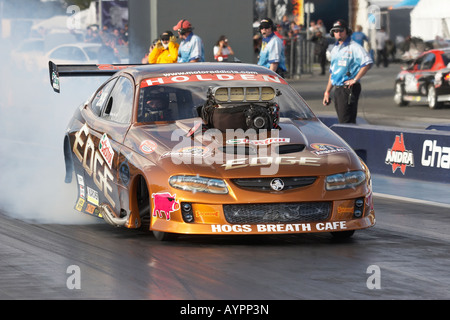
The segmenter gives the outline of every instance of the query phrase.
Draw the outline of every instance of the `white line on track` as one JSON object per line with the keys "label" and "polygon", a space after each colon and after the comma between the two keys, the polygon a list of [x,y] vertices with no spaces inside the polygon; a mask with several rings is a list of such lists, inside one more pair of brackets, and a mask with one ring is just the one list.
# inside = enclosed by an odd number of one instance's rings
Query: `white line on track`
{"label": "white line on track", "polygon": [[396,200],[408,202],[422,204],[426,205],[435,206],[443,208],[449,208],[450,210],[450,204],[437,202],[433,201],[419,199],[406,197],[393,195],[381,193],[374,192],[373,194],[374,196],[393,200]]}

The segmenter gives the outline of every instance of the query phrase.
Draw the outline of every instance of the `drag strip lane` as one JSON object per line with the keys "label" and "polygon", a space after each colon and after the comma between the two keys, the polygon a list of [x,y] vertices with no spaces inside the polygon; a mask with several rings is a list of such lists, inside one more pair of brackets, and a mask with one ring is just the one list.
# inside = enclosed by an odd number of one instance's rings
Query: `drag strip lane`
{"label": "drag strip lane", "polygon": [[[377,223],[375,227],[355,233],[354,238],[343,242],[336,241],[328,234],[281,235],[273,236],[189,236],[167,243],[156,241],[150,232],[115,228],[97,220],[87,224],[40,224],[14,219],[0,214],[0,298],[5,299],[236,299],[271,299],[280,300],[305,299],[450,299],[448,268],[450,261],[448,253],[449,242],[448,229],[450,217],[447,211],[435,206],[375,197]],[[66,270],[71,266],[79,267],[81,289],[69,289],[67,283],[71,273]],[[367,282],[373,265],[380,269],[380,289],[368,289]]]}
{"label": "drag strip lane", "polygon": [[[387,195],[375,194],[378,198],[376,206],[377,218],[377,226],[400,234],[406,234],[415,235],[426,238],[426,237],[450,243],[450,205],[443,203],[439,203],[416,199]],[[391,214],[382,214],[387,211]]]}

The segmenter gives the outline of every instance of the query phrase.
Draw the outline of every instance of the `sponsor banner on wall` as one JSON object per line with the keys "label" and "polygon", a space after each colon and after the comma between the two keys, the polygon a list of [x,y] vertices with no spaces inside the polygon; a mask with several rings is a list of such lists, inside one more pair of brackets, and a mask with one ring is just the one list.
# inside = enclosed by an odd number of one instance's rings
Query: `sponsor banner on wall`
{"label": "sponsor banner on wall", "polygon": [[407,178],[450,183],[450,131],[438,130],[424,130],[402,129],[378,126],[352,126],[339,124],[331,126],[331,129],[340,135],[358,154],[365,161],[372,173],[382,174],[393,177]]}

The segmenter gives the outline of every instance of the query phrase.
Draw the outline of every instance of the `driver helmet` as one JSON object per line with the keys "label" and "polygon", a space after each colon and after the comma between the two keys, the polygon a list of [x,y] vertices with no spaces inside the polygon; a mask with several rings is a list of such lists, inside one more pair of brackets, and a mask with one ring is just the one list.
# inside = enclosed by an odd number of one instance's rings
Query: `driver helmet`
{"label": "driver helmet", "polygon": [[144,118],[148,121],[152,121],[165,120],[165,112],[168,113],[169,99],[168,94],[163,92],[159,92],[151,91],[147,90],[144,95],[143,104],[143,108]]}

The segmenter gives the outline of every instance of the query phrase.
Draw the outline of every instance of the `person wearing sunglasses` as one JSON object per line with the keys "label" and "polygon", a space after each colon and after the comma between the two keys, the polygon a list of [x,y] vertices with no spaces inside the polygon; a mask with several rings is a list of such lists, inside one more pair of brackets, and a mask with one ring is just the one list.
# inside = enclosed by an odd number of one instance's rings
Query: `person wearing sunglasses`
{"label": "person wearing sunglasses", "polygon": [[264,66],[279,74],[279,75],[283,77],[286,71],[284,47],[282,41],[275,33],[275,26],[272,20],[268,18],[263,18],[260,22],[259,28],[262,36],[262,41],[260,55],[259,53],[258,65]]}
{"label": "person wearing sunglasses", "polygon": [[159,39],[156,43],[154,47],[148,57],[148,61],[150,64],[159,63],[173,63],[177,62],[178,56],[178,51],[179,45],[176,41],[175,37],[171,31],[166,31],[161,34]]}
{"label": "person wearing sunglasses", "polygon": [[326,105],[330,104],[330,93],[333,87],[335,88],[334,95],[334,101],[339,123],[356,123],[358,103],[361,87],[360,80],[367,72],[373,64],[373,60],[364,48],[356,42],[351,39],[351,30],[348,26],[346,20],[339,20],[334,23],[330,33],[337,40],[331,52],[330,70],[330,74],[323,99],[323,104]]}
{"label": "person wearing sunglasses", "polygon": [[178,57],[177,61],[182,63],[187,62],[203,62],[205,61],[203,41],[199,36],[193,33],[193,28],[191,24],[188,20],[182,19],[173,28],[173,30],[178,32],[179,35],[182,40],[179,47],[178,52]]}

